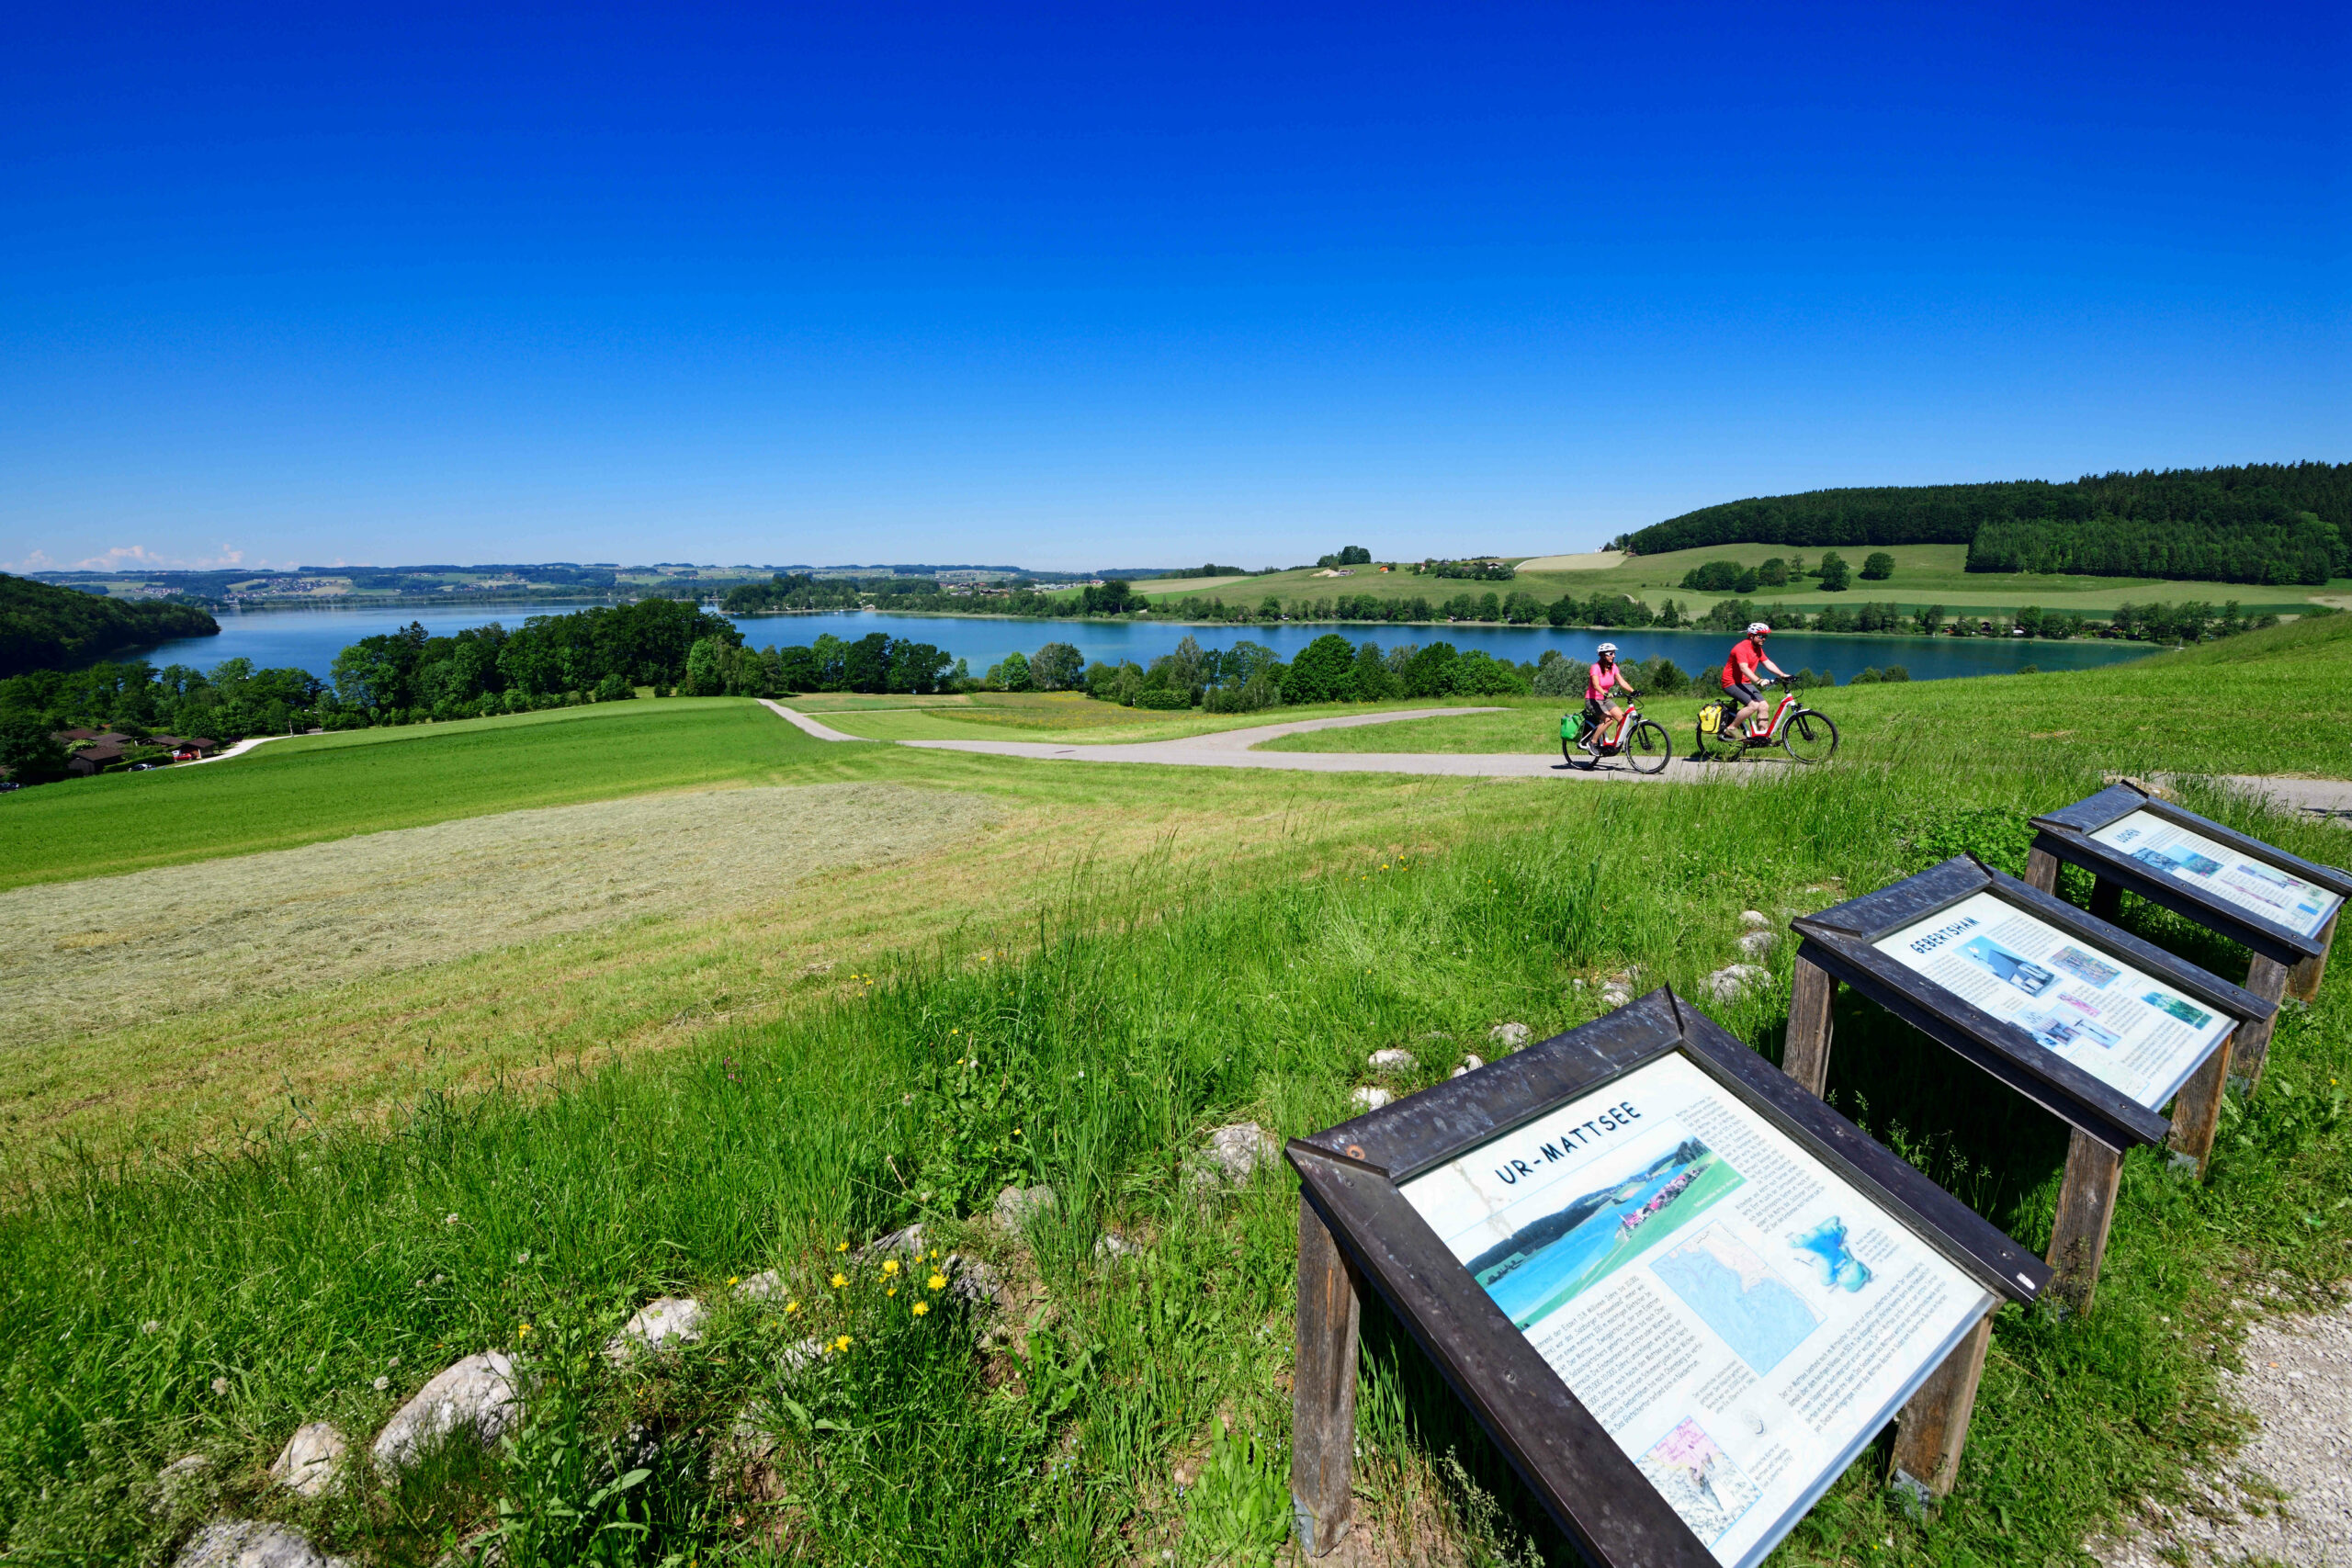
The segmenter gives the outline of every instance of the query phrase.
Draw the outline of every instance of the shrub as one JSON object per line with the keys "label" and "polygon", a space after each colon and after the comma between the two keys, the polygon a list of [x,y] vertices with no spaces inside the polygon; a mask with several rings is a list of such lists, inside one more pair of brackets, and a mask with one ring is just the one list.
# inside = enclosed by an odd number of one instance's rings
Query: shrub
{"label": "shrub", "polygon": [[1134,700],[1134,705],[1147,709],[1162,710],[1189,709],[1193,705],[1192,694],[1189,689],[1163,687],[1139,691]]}
{"label": "shrub", "polygon": [[1894,560],[1891,554],[1883,551],[1871,553],[1866,558],[1860,573],[1862,579],[1871,581],[1883,581],[1892,577],[1894,568]]}
{"label": "shrub", "polygon": [[1815,572],[1821,590],[1826,592],[1843,592],[1849,587],[1849,567],[1835,551],[1825,554]]}
{"label": "shrub", "polygon": [[607,674],[596,685],[593,693],[594,701],[600,702],[634,699],[637,694],[634,685],[622,675],[616,672]]}

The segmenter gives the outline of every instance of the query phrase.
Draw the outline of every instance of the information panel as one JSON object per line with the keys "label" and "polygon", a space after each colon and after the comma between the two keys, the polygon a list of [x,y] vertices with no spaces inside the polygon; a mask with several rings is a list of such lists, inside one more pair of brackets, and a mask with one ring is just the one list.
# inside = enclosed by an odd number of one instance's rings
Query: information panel
{"label": "information panel", "polygon": [[2305,938],[2315,935],[2335,913],[2342,900],[2333,892],[2145,811],[2134,811],[2087,837],[2124,853],[2156,872]]}
{"label": "information panel", "polygon": [[2165,1104],[2235,1025],[2232,1020],[1989,893],[1979,893],[1875,942],[1876,949],[1983,1010],[2018,1027],[2041,1045],[2151,1111]]}
{"label": "information panel", "polygon": [[1680,1055],[1664,1056],[1401,1186],[1400,1192],[1719,1562],[1736,1568],[1761,1559],[1994,1304],[1993,1295]]}

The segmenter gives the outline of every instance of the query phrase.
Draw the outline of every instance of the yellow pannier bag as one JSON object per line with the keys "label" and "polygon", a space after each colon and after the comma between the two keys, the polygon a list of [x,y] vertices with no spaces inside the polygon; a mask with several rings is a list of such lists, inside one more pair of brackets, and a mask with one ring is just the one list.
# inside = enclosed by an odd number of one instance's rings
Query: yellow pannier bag
{"label": "yellow pannier bag", "polygon": [[1721,711],[1720,706],[1711,704],[1702,708],[1698,722],[1702,732],[1711,734],[1718,732],[1720,724]]}

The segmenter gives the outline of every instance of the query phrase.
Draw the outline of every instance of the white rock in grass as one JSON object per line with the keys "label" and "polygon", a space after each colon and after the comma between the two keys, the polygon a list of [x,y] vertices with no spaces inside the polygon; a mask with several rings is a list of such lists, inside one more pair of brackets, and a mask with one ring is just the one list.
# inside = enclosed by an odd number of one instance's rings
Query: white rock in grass
{"label": "white rock in grass", "polygon": [[1632,999],[1633,994],[1629,986],[1614,979],[1604,983],[1600,988],[1600,1000],[1602,1007],[1611,1010],[1627,1005]]}
{"label": "white rock in grass", "polygon": [[1374,1086],[1363,1086],[1354,1090],[1351,1100],[1359,1111],[1370,1111],[1392,1103],[1393,1097],[1387,1090]]}
{"label": "white rock in grass", "polygon": [[[923,1225],[919,1222],[888,1234],[862,1248],[854,1255],[861,1260],[894,1256],[908,1257],[918,1256],[924,1250],[926,1244]],[[1051,1207],[1050,1190],[1040,1188],[1049,1193],[1045,1206]],[[1001,1194],[999,1201],[1001,1205],[1003,1201]]]}
{"label": "white rock in grass", "polygon": [[281,1525],[254,1521],[223,1519],[211,1522],[191,1539],[175,1560],[175,1568],[345,1568],[346,1559],[322,1555],[301,1532]]}
{"label": "white rock in grass", "polygon": [[1400,1074],[1412,1072],[1417,1066],[1416,1059],[1410,1053],[1399,1048],[1386,1048],[1371,1052],[1366,1063],[1374,1071],[1385,1074]]}
{"label": "white rock in grass", "polygon": [[1474,1054],[1464,1055],[1461,1064],[1454,1068],[1452,1077],[1459,1077],[1480,1069],[1487,1065],[1484,1059]]}
{"label": "white rock in grass", "polygon": [[754,1301],[767,1301],[783,1294],[784,1285],[780,1273],[773,1269],[739,1280],[732,1290],[737,1298]]}
{"label": "white rock in grass", "polygon": [[1516,1049],[1524,1044],[1532,1035],[1532,1029],[1522,1022],[1511,1021],[1499,1024],[1488,1031],[1489,1039],[1509,1049]]}
{"label": "white rock in grass", "polygon": [[994,1202],[993,1211],[998,1224],[1007,1231],[1017,1232],[1035,1216],[1053,1210],[1057,1204],[1056,1195],[1050,1186],[1040,1184],[1025,1189],[1009,1186],[1001,1190]]}
{"label": "white rock in grass", "polygon": [[707,1313],[699,1302],[688,1297],[660,1297],[640,1309],[603,1348],[606,1358],[619,1364],[639,1349],[662,1350],[683,1348],[702,1339],[701,1325]]}
{"label": "white rock in grass", "polygon": [[1196,1169],[1195,1184],[1218,1182],[1238,1186],[1246,1183],[1261,1168],[1272,1168],[1279,1158],[1279,1144],[1272,1134],[1260,1124],[1252,1122],[1220,1126],[1209,1133]]}
{"label": "white rock in grass", "polygon": [[1140,1256],[1143,1248],[1115,1231],[1106,1230],[1099,1238],[1093,1249],[1093,1257],[1100,1261],[1114,1262],[1125,1258]]}
{"label": "white rock in grass", "polygon": [[1735,964],[1710,973],[1703,983],[1708,994],[1715,1002],[1726,1004],[1736,1000],[1752,989],[1759,987],[1769,980],[1769,972],[1753,964]]}
{"label": "white rock in grass", "polygon": [[311,1422],[298,1428],[268,1470],[269,1479],[305,1497],[319,1497],[335,1484],[338,1469],[349,1447],[344,1436],[329,1422]]}
{"label": "white rock in grass", "polygon": [[1776,932],[1767,930],[1755,930],[1744,933],[1737,941],[1738,949],[1748,957],[1759,959],[1769,954],[1778,942],[1779,937]]}
{"label": "white rock in grass", "polygon": [[952,1253],[944,1261],[942,1270],[950,1277],[949,1294],[976,1307],[992,1307],[1001,1303],[1004,1289],[998,1272],[984,1261]]}
{"label": "white rock in grass", "polygon": [[1751,908],[1741,912],[1738,918],[1743,927],[1751,930],[1760,930],[1769,928],[1772,922],[1761,912]]}
{"label": "white rock in grass", "polygon": [[465,1433],[486,1444],[501,1437],[520,1413],[513,1363],[503,1352],[492,1350],[467,1357],[440,1372],[390,1418],[375,1440],[371,1450],[378,1464],[394,1469],[411,1463],[435,1442],[446,1437]]}

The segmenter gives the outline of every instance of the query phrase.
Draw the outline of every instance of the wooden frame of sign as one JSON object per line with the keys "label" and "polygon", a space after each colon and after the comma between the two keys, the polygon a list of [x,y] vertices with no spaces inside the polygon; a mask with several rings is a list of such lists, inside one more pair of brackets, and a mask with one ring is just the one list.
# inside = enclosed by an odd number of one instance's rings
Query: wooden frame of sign
{"label": "wooden frame of sign", "polygon": [[[1286,1146],[1301,1182],[1292,1484],[1298,1536],[1310,1556],[1330,1551],[1351,1525],[1359,1307],[1365,1289],[1378,1293],[1564,1530],[1602,1568],[1719,1568],[1758,1561],[1894,1417],[1895,1483],[1937,1497],[1954,1483],[1996,1306],[2034,1300],[2051,1277],[2041,1262],[1669,991],[1658,989],[1581,1028]],[[1531,1209],[1474,1207],[1474,1228],[1515,1225],[1506,1262],[1474,1275],[1493,1249],[1441,1235],[1439,1224],[1473,1167],[1511,1182]],[[1701,1311],[1735,1325],[1702,1359],[1660,1367],[1654,1358]],[[1500,1303],[1498,1279],[1549,1296],[1517,1322]],[[1741,1327],[1752,1292],[1781,1315],[1756,1309],[1756,1332],[1786,1341],[1759,1348]],[[1746,1499],[1713,1547],[1693,1530]],[[1798,1276],[1799,1286],[1735,1237],[1738,1226]],[[1584,1376],[1581,1398],[1557,1367],[1605,1364],[1608,1377]],[[1778,1235],[1832,1203],[1839,1212],[1804,1236]],[[1719,1265],[1714,1295],[1693,1295],[1695,1272]],[[1660,1438],[1643,1429],[1683,1416]],[[1720,1445],[1696,1420],[1729,1435]]]}
{"label": "wooden frame of sign", "polygon": [[[2170,1144],[2176,1158],[2201,1171],[2212,1147],[2235,1030],[2271,1020],[2276,1004],[2198,968],[2050,894],[1963,855],[1860,898],[1791,921],[1799,937],[1783,1058],[1783,1070],[1815,1095],[1826,1092],[1836,987],[1841,982],[2059,1117],[2072,1132],[2048,1260],[2056,1274],[2052,1289],[2082,1311],[2090,1307],[2112,1217],[2121,1156],[2131,1147]],[[2000,934],[2012,929],[2062,943],[2041,964],[2012,950],[2027,938]],[[2067,1005],[2127,976],[2123,992],[2098,1000],[2109,1017]],[[1922,971],[1939,964],[1948,980],[1977,991],[1975,1002]],[[2154,1108],[2170,1100],[2176,1109],[2169,1121]],[[2142,1063],[2136,1079],[2123,1072],[2124,1063]]]}
{"label": "wooden frame of sign", "polygon": [[[2313,999],[2324,975],[2343,901],[2352,897],[2352,876],[2342,869],[2312,863],[2149,794],[2130,783],[2120,783],[2060,811],[2036,818],[2026,877],[2030,885],[2054,895],[2060,863],[2079,865],[2094,874],[2091,913],[2111,919],[2121,891],[2129,890],[2253,950],[2245,988],[2268,1001]],[[2228,883],[2238,871],[2189,845],[2186,853],[2167,854],[2165,840],[2184,832],[2278,874],[2267,897],[2230,896]],[[2233,1041],[2232,1077],[2244,1080],[2248,1093],[2257,1087],[2267,1061],[2271,1020],[2247,1024]],[[2333,909],[2310,890],[2334,896]]]}

